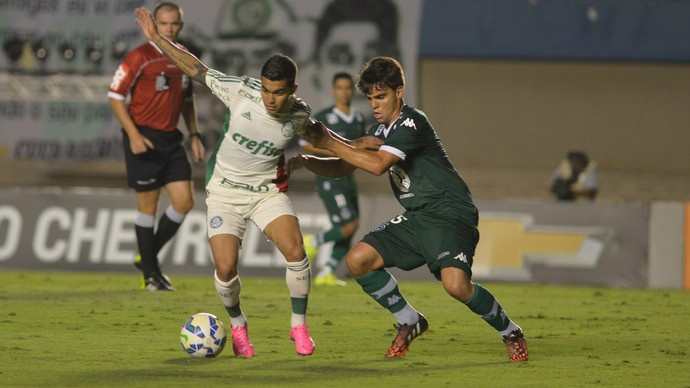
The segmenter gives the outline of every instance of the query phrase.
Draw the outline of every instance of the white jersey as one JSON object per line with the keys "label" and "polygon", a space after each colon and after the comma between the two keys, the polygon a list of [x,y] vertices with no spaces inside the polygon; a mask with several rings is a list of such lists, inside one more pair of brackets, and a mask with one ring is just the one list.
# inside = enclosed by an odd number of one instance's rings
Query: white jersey
{"label": "white jersey", "polygon": [[228,109],[221,139],[207,166],[206,187],[209,192],[215,192],[221,195],[228,190],[247,190],[254,193],[283,192],[287,191],[287,176],[284,170],[285,159],[284,150],[297,131],[303,129],[309,121],[310,107],[300,99],[291,95],[281,113],[273,115],[267,112],[262,101],[260,80],[245,76],[241,77],[229,76],[215,70],[208,69],[206,76],[206,83],[213,93],[224,102]]}

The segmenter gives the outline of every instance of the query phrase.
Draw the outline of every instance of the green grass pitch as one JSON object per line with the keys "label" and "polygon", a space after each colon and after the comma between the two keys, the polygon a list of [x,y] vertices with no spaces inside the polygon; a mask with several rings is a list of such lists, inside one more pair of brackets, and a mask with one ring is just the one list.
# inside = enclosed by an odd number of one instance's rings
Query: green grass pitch
{"label": "green grass pitch", "polygon": [[148,293],[137,289],[139,279],[133,274],[20,272],[4,271],[0,273],[0,387],[358,387],[666,387],[690,387],[690,295],[686,292],[632,290],[536,285],[484,284],[498,297],[510,316],[525,329],[530,349],[530,362],[522,365],[508,363],[506,350],[494,330],[463,306],[446,295],[439,283],[400,281],[401,291],[430,321],[430,331],[415,341],[405,359],[387,360],[383,356],[394,334],[391,315],[366,296],[352,280],[346,288],[312,288],[308,319],[317,347],[313,357],[299,357],[289,339],[290,301],[283,279],[243,278],[242,302],[257,356],[253,359],[235,358],[230,345],[215,359],[194,359],[184,353],[178,339],[180,328],[190,314],[211,311],[228,324],[228,317],[216,296],[211,277],[173,276],[177,293]]}

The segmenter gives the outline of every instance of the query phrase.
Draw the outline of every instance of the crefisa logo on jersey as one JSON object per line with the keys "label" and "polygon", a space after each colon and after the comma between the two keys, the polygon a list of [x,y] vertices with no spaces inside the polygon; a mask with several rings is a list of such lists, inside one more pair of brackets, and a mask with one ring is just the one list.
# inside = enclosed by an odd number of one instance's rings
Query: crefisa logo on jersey
{"label": "crefisa logo on jersey", "polygon": [[219,228],[223,223],[223,218],[220,216],[214,216],[210,221],[210,227],[214,229]]}
{"label": "crefisa logo on jersey", "polygon": [[286,138],[292,138],[294,135],[294,123],[291,121],[287,121],[285,122],[284,122],[281,129],[282,135]]}

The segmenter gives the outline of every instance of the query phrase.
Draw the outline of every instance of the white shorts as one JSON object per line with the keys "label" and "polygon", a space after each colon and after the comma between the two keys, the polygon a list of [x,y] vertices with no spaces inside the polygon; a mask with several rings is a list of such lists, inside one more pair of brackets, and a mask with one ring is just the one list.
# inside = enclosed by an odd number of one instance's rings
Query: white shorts
{"label": "white shorts", "polygon": [[215,193],[209,193],[206,199],[207,209],[207,224],[208,238],[220,234],[231,234],[236,236],[242,241],[246,227],[247,220],[253,221],[262,232],[275,219],[283,215],[297,216],[288,197],[285,193],[250,194],[231,192],[223,195]]}

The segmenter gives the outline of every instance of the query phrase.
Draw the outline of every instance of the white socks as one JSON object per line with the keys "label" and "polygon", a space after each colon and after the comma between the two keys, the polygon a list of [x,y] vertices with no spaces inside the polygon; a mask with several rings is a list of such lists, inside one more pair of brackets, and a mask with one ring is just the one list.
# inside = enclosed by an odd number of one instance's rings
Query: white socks
{"label": "white socks", "polygon": [[286,262],[286,281],[290,294],[292,302],[292,310],[291,327],[306,324],[306,312],[307,300],[310,289],[311,275],[309,261],[306,256],[301,262]]}
{"label": "white socks", "polygon": [[[238,304],[240,300],[241,283],[238,275],[233,278],[228,282],[224,282],[218,278],[217,274],[214,271],[214,283],[219,296],[226,309],[230,315],[230,323],[234,326],[245,326],[247,323],[246,318],[239,308]],[[233,317],[233,315],[237,315],[238,312],[240,316]]]}

